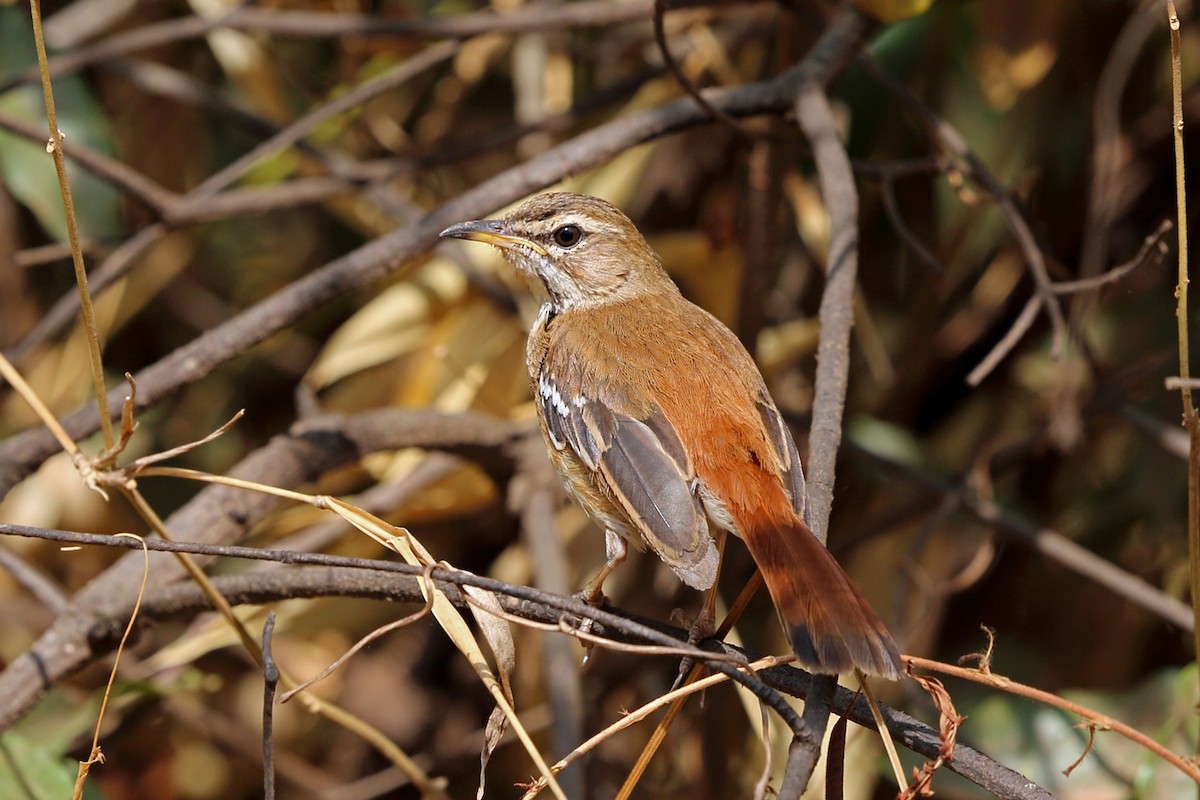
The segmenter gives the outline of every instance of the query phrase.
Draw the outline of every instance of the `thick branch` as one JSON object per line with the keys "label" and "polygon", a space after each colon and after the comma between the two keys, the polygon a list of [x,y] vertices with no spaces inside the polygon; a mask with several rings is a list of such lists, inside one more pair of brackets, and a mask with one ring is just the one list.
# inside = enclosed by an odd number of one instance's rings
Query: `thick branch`
{"label": "thick branch", "polygon": [[[821,543],[826,542],[833,497],[834,480],[849,373],[849,349],[858,253],[858,199],[851,163],[840,138],[822,82],[812,81],[802,84],[795,101],[795,113],[799,126],[811,143],[821,189],[830,217],[831,238],[825,284],[819,311],[820,335],[808,459],[808,494],[805,507],[806,520]],[[823,675],[812,682],[812,695],[805,704],[804,722],[809,732],[809,743],[799,738],[793,739],[778,796],[783,800],[792,800],[804,793],[819,757],[836,681]],[[839,19],[859,19],[857,12],[846,8]]]}
{"label": "thick branch", "polygon": [[[180,41],[201,38],[221,29],[241,30],[294,38],[334,38],[354,36],[401,38],[421,40],[460,39],[492,33],[513,34],[626,24],[648,20],[653,12],[653,0],[616,3],[605,0],[587,0],[571,4],[542,3],[520,7],[504,13],[489,10],[454,16],[429,16],[401,19],[364,14],[316,12],[243,7],[220,16],[208,18],[188,16],[143,26],[58,56],[48,62],[50,75],[57,79],[95,63]],[[37,70],[28,70],[0,83],[0,95],[20,85],[38,81]],[[676,0],[671,8],[707,6],[710,0]]]}
{"label": "thick branch", "polygon": [[[684,99],[599,126],[498,175],[432,211],[415,224],[375,240],[305,276],[214,329],[207,332],[137,374],[139,410],[153,406],[182,387],[199,380],[213,370],[314,310],[353,290],[367,286],[427,251],[436,243],[439,232],[452,222],[478,217],[580,171],[603,162],[637,144],[710,121],[708,115],[689,98]],[[864,24],[857,15],[847,14],[837,17],[804,61],[769,81],[705,93],[712,104],[734,117],[787,112],[802,84],[826,84],[851,55]],[[47,430],[39,428],[15,436],[0,445],[0,498],[58,449]],[[67,431],[78,440],[98,429],[95,407],[84,407],[62,420]],[[125,393],[123,387],[109,394],[109,414],[117,415]]]}
{"label": "thick branch", "polygon": [[[347,417],[321,419],[299,424],[241,461],[229,475],[282,488],[294,488],[310,482],[335,467],[358,461],[367,453],[404,447],[424,447],[444,450],[475,460],[497,478],[506,479],[514,467],[508,446],[531,432],[530,426],[504,422],[473,414],[446,415],[429,411],[384,410]],[[0,675],[0,730],[19,718],[58,680],[94,659],[89,631],[95,618],[130,608],[145,564],[140,552],[121,559],[77,593],[69,606],[26,653],[12,661]],[[174,536],[203,544],[224,544],[236,540],[278,506],[276,497],[219,485],[208,486],[166,521]],[[174,582],[184,575],[179,561],[165,554],[151,553],[149,587],[153,589]]]}
{"label": "thick branch", "polygon": [[[357,597],[400,602],[422,603],[420,569],[406,564],[312,554],[227,548],[225,554],[283,558],[291,562],[310,561],[324,566],[290,567],[246,574],[214,577],[213,583],[232,604],[264,604],[288,599],[332,596]],[[565,612],[589,617],[596,610],[571,598],[449,570],[436,570],[432,577],[451,602],[461,608],[467,607],[461,585],[476,585],[494,592],[505,612],[536,622],[558,624]],[[946,767],[1002,798],[1038,800],[1052,796],[1020,774],[960,743]],[[191,582],[177,582],[150,590],[141,605],[140,622],[190,616],[211,610],[202,590]],[[935,757],[941,745],[938,731],[899,711],[883,706],[882,713],[894,738],[904,746],[925,757]],[[689,636],[686,630],[623,613],[604,614],[591,633],[620,641],[645,642],[638,632],[647,627],[682,643]],[[114,646],[133,608],[131,598],[122,606],[95,612],[90,629],[92,646],[98,655]],[[770,687],[800,698],[807,698],[811,675],[788,665],[758,673]],[[835,711],[868,728],[875,728],[867,702],[848,690],[840,687],[832,703]],[[111,546],[141,549],[137,543],[127,539],[63,533],[62,541],[103,541]],[[754,660],[755,656],[722,643],[706,642],[707,647]],[[154,541],[155,545],[210,554],[211,548]]]}
{"label": "thick branch", "polygon": [[848,381],[854,291],[857,279],[858,249],[858,197],[850,162],[840,138],[830,105],[820,85],[810,84],[801,92],[796,104],[797,121],[812,144],[822,195],[829,213],[831,234],[825,285],[819,310],[820,336],[808,460],[808,523],[822,543],[826,540],[832,503],[837,454],[840,446],[843,414]]}

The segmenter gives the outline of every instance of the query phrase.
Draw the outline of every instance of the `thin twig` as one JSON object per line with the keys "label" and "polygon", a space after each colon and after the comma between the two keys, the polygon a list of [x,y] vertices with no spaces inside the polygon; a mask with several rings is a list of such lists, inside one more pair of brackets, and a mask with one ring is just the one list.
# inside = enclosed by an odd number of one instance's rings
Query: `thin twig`
{"label": "thin twig", "polygon": [[978,386],[1011,352],[1031,328],[1042,306],[1042,302],[1036,294],[1029,298],[1016,319],[1002,338],[968,375],[966,381],[969,386]]}
{"label": "thin twig", "polygon": [[1097,727],[1094,723],[1084,722],[1079,727],[1085,728],[1088,734],[1088,738],[1084,748],[1076,760],[1070,765],[1062,770],[1063,776],[1069,778],[1074,771],[1085,761],[1087,757],[1093,750],[1095,743]]}
{"label": "thin twig", "polygon": [[84,783],[92,765],[96,763],[104,764],[105,759],[99,744],[100,733],[111,692],[117,676],[117,672],[121,657],[138,617],[145,591],[150,569],[149,560],[149,552],[142,537],[126,533],[121,533],[114,536],[131,539],[142,545],[144,560],[142,578],[134,604],[124,631],[116,650],[117,655],[110,673],[103,695],[94,730],[93,739],[88,759],[80,763],[74,789],[73,800],[80,800],[83,793]]}
{"label": "thin twig", "polygon": [[1035,304],[1030,317],[1028,304],[1008,334],[1001,339],[980,365],[973,370],[968,381],[976,386],[1008,355],[1031,326],[1037,311],[1044,310],[1050,319],[1052,331],[1052,357],[1059,358],[1066,346],[1069,334],[1062,308],[1052,287],[1044,255],[1028,222],[1007,189],[974,151],[960,132],[918,99],[900,82],[867,53],[860,53],[859,62],[894,96],[919,117],[944,150],[965,165],[971,178],[985,190],[1001,210],[1017,242],[1035,285],[1031,302]]}
{"label": "thin twig", "polygon": [[[198,380],[216,368],[333,299],[369,284],[408,264],[435,244],[441,230],[455,221],[480,216],[570,175],[605,161],[639,143],[708,122],[709,118],[689,97],[597,126],[481,183],[418,220],[377,239],[311,273],[217,327],[207,331],[138,374],[139,410],[155,405],[185,385]],[[849,12],[836,15],[805,59],[771,79],[729,89],[704,90],[712,104],[737,117],[768,113],[781,114],[792,108],[799,86],[810,81],[827,84],[846,62],[866,25],[861,15]],[[0,445],[0,497],[55,450],[43,431],[34,430],[12,437]],[[64,429],[79,438],[96,430],[95,411],[84,407],[63,418]],[[109,395],[109,408],[119,408],[123,397],[114,392]]]}
{"label": "thin twig", "polygon": [[[351,647],[321,671],[281,695],[280,703],[286,703],[296,694],[309,688],[329,676],[370,643],[392,631],[405,627],[427,616],[432,609],[433,591],[425,591],[425,604],[418,611],[387,624],[376,628],[361,638]],[[427,582],[431,580],[432,566],[428,566],[421,575],[421,579]]]}
{"label": "thin twig", "polygon": [[52,157],[62,197],[67,231],[85,331],[94,388],[100,413],[100,427],[106,449],[113,448],[114,440],[111,419],[105,411],[106,391],[98,328],[87,284],[87,274],[83,259],[71,190],[66,171],[62,132],[59,130],[42,29],[40,0],[31,0],[30,8],[49,133],[47,151]]}
{"label": "thin twig", "polygon": [[[1178,250],[1178,276],[1176,290],[1176,309],[1179,364],[1179,387],[1183,408],[1183,424],[1189,436],[1189,449],[1187,483],[1187,536],[1189,556],[1189,573],[1193,618],[1193,630],[1200,633],[1200,415],[1194,406],[1190,382],[1188,291],[1189,287],[1187,210],[1184,159],[1181,49],[1180,40],[1180,22],[1173,0],[1167,0],[1166,6],[1170,30],[1173,122]],[[1200,634],[1193,637],[1194,650],[1200,660]]]}
{"label": "thin twig", "polygon": [[665,29],[665,15],[668,5],[668,0],[653,0],[653,18],[655,39],[661,56],[669,72],[683,90],[702,108],[714,118],[729,126],[744,136],[753,139],[760,138],[762,134],[748,128],[745,124],[709,102],[701,93],[673,56],[667,41]]}
{"label": "thin twig", "polygon": [[1040,689],[1020,683],[996,673],[964,668],[918,657],[905,656],[904,661],[913,668],[936,672],[961,678],[1033,700],[1078,716],[1106,730],[1111,730],[1139,745],[1182,772],[1192,780],[1200,784],[1200,765],[1171,751],[1147,735],[1109,716]]}
{"label": "thin twig", "polygon": [[1188,606],[1137,576],[1098,556],[1057,531],[1035,524],[974,491],[964,488],[964,481],[951,482],[901,462],[852,444],[849,449],[886,467],[890,473],[954,499],[982,521],[994,526],[1004,534],[1024,543],[1051,560],[1111,591],[1164,620],[1184,630],[1192,630],[1192,611]]}
{"label": "thin twig", "polygon": [[[1170,32],[1173,111],[1173,135],[1175,150],[1175,160],[1178,257],[1178,278],[1176,290],[1177,310],[1176,308],[1180,377],[1185,383],[1190,376],[1188,321],[1188,286],[1190,282],[1188,267],[1188,240],[1185,171],[1184,167],[1182,87],[1180,43],[1180,22],[1172,0],[1166,2]],[[1190,389],[1185,384],[1181,389],[1185,421],[1189,426],[1196,413]],[[1194,530],[1196,517],[1189,514],[1189,529]]]}
{"label": "thin twig", "polygon": [[884,173],[880,185],[880,190],[884,209],[894,229],[906,245],[924,262],[936,273],[943,274],[947,271],[940,261],[925,245],[905,221],[895,194],[894,179],[890,174]]}
{"label": "thin twig", "polygon": [[1167,248],[1163,239],[1173,226],[1170,220],[1164,220],[1155,232],[1147,236],[1137,254],[1130,260],[1109,270],[1102,274],[1070,281],[1057,281],[1052,284],[1052,290],[1058,294],[1071,294],[1096,290],[1119,280],[1140,266],[1154,260],[1162,260],[1167,254]]}
{"label": "thin twig", "polygon": [[264,696],[262,718],[262,729],[264,800],[275,800],[275,780],[273,726],[273,713],[276,688],[280,677],[279,670],[273,659],[272,652],[272,640],[275,623],[275,613],[272,609],[268,614],[264,624],[261,643],[263,658]]}

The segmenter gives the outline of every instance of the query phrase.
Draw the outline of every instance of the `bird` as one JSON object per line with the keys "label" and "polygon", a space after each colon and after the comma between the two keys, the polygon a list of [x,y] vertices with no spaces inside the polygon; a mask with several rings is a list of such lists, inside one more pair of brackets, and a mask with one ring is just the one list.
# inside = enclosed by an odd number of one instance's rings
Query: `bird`
{"label": "bird", "polygon": [[535,195],[500,218],[464,221],[446,228],[440,236],[494,245],[517,271],[544,287],[547,298],[530,329],[526,352],[531,388],[549,454],[567,492],[605,533],[606,564],[585,589],[588,599],[603,601],[603,582],[626,557],[628,544],[652,550],[686,585],[709,591],[718,577],[720,541],[727,531],[742,540],[760,570],[798,663],[814,673],[836,674],[853,670],[890,679],[899,677],[902,662],[892,637],[849,577],[805,522],[805,482],[796,444],[752,357],[732,332],[713,315],[685,299],[642,234],[622,211],[602,199],[562,191]]}

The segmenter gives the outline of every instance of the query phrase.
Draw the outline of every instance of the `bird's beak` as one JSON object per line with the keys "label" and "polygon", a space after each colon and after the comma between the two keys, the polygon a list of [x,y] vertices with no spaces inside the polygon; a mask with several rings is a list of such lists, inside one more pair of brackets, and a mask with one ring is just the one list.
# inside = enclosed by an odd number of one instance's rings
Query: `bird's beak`
{"label": "bird's beak", "polygon": [[529,239],[511,234],[507,232],[507,223],[503,220],[474,220],[454,224],[441,232],[440,237],[444,238],[448,237],[487,243],[501,249],[512,250],[530,249],[543,256],[549,255],[545,249]]}

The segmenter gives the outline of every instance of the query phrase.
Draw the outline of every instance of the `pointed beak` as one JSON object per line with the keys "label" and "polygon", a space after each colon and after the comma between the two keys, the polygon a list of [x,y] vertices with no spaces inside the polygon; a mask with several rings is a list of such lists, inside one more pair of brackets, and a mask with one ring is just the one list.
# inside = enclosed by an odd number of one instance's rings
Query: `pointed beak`
{"label": "pointed beak", "polygon": [[474,220],[455,224],[442,231],[439,235],[442,238],[455,238],[486,243],[501,249],[512,250],[529,249],[548,257],[547,251],[536,243],[528,239],[507,232],[508,225],[504,220],[494,219],[492,220]]}

